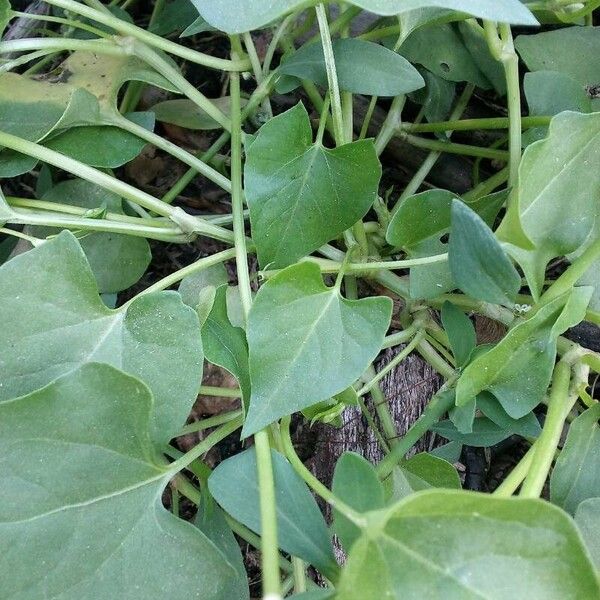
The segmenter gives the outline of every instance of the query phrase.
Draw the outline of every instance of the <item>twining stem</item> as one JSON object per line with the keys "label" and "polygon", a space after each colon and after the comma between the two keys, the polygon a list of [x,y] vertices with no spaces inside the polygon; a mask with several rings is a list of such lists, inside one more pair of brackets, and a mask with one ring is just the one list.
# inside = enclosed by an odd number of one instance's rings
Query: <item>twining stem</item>
{"label": "twining stem", "polygon": [[106,125],[113,125],[127,131],[180,160],[226,191],[231,193],[231,184],[230,180],[200,159],[196,157],[179,146],[139,125],[119,114],[116,114],[107,118]]}
{"label": "twining stem", "polygon": [[403,459],[406,454],[448,410],[454,406],[454,394],[443,387],[438,393],[434,395],[419,418],[415,422],[397,444],[391,448],[390,452],[377,466],[377,471],[379,476],[382,480],[389,476],[396,465]]}
{"label": "twining stem", "polygon": [[62,8],[68,11],[88,18],[92,20],[110,27],[122,35],[135,38],[149,45],[194,63],[218,70],[229,71],[241,71],[248,70],[251,66],[248,59],[230,60],[217,58],[191,49],[165,39],[107,13],[83,5],[73,0],[45,0],[46,3]]}
{"label": "twining stem", "polygon": [[533,445],[509,474],[493,493],[495,495],[501,497],[508,497],[512,496],[522,483],[527,475],[530,469],[535,451],[535,445]]}
{"label": "twining stem", "polygon": [[541,297],[540,304],[545,304],[553,300],[572,289],[582,277],[600,257],[600,239],[598,239],[581,254],[564,272]]}
{"label": "twining stem", "polygon": [[5,132],[0,132],[0,145],[33,157],[66,171],[116,194],[162,216],[168,217],[180,227],[184,233],[195,233],[204,235],[228,242],[232,242],[234,237],[231,231],[205,221],[199,217],[195,217],[186,213],[180,208],[171,206],[145,192],[130,185],[99,170],[38,144],[28,141]]}
{"label": "twining stem", "polygon": [[102,38],[109,38],[111,34],[108,34],[104,31],[85,23],[78,21],[47,15],[30,13],[18,11],[12,11],[12,16],[25,19],[49,22],[68,26],[76,29],[80,29],[91,33],[95,36]]}
{"label": "twining stem", "polygon": [[425,331],[419,331],[401,352],[382,369],[366,384],[356,393],[360,396],[367,394],[375,386],[392,370],[401,362],[407,358],[420,343],[423,339],[425,335]]}
{"label": "twining stem", "polygon": [[281,419],[281,434],[284,453],[295,470],[306,483],[322,498],[331,506],[340,512],[347,518],[356,525],[362,528],[366,527],[366,519],[359,513],[338,498],[309,471],[297,455],[292,442],[290,431],[291,418],[288,416]]}
{"label": "twining stem", "polygon": [[[510,119],[506,117],[495,117],[493,118],[465,119],[461,120],[452,120],[441,122],[425,123],[421,124],[405,123],[401,126],[401,130],[411,133],[428,133],[452,131],[496,130],[501,130],[508,129],[510,125]],[[521,125],[523,129],[538,127],[548,126],[552,118],[551,116],[530,116],[521,118]]]}
{"label": "twining stem", "polygon": [[536,443],[533,457],[528,473],[521,490],[520,495],[527,498],[538,498],[541,494],[552,464],[557,449],[559,444],[565,420],[577,399],[577,393],[570,393],[571,366],[561,359],[555,367],[550,394],[546,418],[542,432]]}
{"label": "twining stem", "polygon": [[[197,432],[224,424],[242,417],[242,410],[238,410],[221,414],[192,423],[184,426],[178,436],[183,436],[188,434]],[[201,387],[200,393],[202,396],[203,392]]]}
{"label": "twining stem", "polygon": [[345,141],[345,134],[342,105],[333,49],[326,11],[323,4],[319,4],[315,7],[324,54],[330,96],[336,145],[342,145]]}
{"label": "twining stem", "polygon": [[193,462],[204,454],[218,443],[242,426],[242,418],[241,416],[221,426],[209,435],[191,450],[175,461],[168,466],[168,471],[174,475],[186,468]]}
{"label": "twining stem", "polygon": [[502,150],[471,145],[461,144],[418,137],[411,134],[404,133],[400,131],[398,137],[415,147],[448,153],[499,160],[509,160],[509,152]]}
{"label": "twining stem", "polygon": [[[259,487],[261,526],[262,537],[261,542],[261,561],[263,596],[272,600],[278,600],[282,597],[279,564],[277,520],[275,488],[270,444],[267,429],[254,434]],[[240,93],[240,77],[238,73],[232,73],[230,79],[231,115],[231,160],[232,208],[238,282],[244,316],[246,321],[252,305],[252,293],[247,258],[242,180],[242,125]],[[240,47],[239,38],[232,36],[231,41],[233,58]]]}
{"label": "twining stem", "polygon": [[161,291],[169,288],[182,280],[186,277],[236,257],[236,250],[231,248],[198,260],[193,263],[174,272],[139,293],[134,299],[140,296]]}

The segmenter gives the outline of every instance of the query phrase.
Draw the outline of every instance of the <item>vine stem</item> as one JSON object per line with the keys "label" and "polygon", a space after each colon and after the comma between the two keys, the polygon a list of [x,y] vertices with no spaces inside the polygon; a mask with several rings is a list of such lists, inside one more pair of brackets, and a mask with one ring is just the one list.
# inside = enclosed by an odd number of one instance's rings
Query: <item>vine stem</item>
{"label": "vine stem", "polygon": [[577,393],[570,393],[571,367],[566,361],[562,360],[555,367],[545,423],[542,432],[535,445],[534,453],[531,464],[520,493],[521,497],[532,498],[538,498],[541,494],[552,464],[556,450],[559,444],[565,420],[578,397]]}
{"label": "vine stem", "polygon": [[[263,597],[269,600],[278,600],[282,598],[279,564],[278,537],[275,486],[270,443],[267,429],[254,434],[254,441],[256,453],[259,488],[261,524],[261,561]],[[231,165],[232,203],[234,238],[238,281],[243,311],[246,321],[252,305],[252,293],[247,258],[242,179],[242,128],[240,78],[239,73],[232,73],[230,79],[231,113]],[[242,48],[238,37],[231,36],[232,56]]]}
{"label": "vine stem", "polygon": [[43,146],[0,131],[0,145],[36,158],[99,186],[162,216],[167,217],[180,227],[183,233],[191,234],[196,233],[231,243],[234,237],[231,231],[205,221],[199,217],[190,215],[180,208],[171,206],[145,192],[134,187],[99,170]]}
{"label": "vine stem", "polygon": [[508,497],[512,496],[522,483],[528,473],[531,466],[535,450],[535,445],[532,445],[527,452],[519,462],[493,493],[495,495],[501,497]]}
{"label": "vine stem", "polygon": [[68,11],[88,18],[92,20],[110,27],[122,35],[131,36],[149,45],[194,63],[214,69],[226,71],[247,71],[251,66],[248,59],[230,60],[217,58],[191,49],[163,38],[105,12],[91,8],[73,0],[43,0],[48,4],[62,8]]}
{"label": "vine stem", "polygon": [[423,138],[399,131],[397,135],[401,139],[416,147],[440,152],[500,160],[510,160],[509,152],[492,148],[476,146]]}
{"label": "vine stem", "polygon": [[[452,131],[496,130],[508,129],[510,125],[510,119],[506,117],[499,117],[495,118],[487,118],[452,120],[442,122],[424,123],[406,123],[401,126],[401,130],[410,133],[430,133]],[[530,116],[521,118],[521,125],[523,129],[535,127],[548,126],[552,118],[551,116]]]}
{"label": "vine stem", "polygon": [[321,38],[330,93],[334,130],[334,135],[337,145],[342,145],[345,140],[343,114],[339,85],[336,68],[330,31],[326,11],[323,4],[318,4],[315,8]]}
{"label": "vine stem", "polygon": [[295,470],[306,483],[322,498],[331,506],[343,514],[349,520],[362,529],[367,526],[367,522],[364,516],[339,499],[306,468],[296,453],[291,438],[290,429],[291,419],[288,415],[281,420],[281,435],[284,453]]}

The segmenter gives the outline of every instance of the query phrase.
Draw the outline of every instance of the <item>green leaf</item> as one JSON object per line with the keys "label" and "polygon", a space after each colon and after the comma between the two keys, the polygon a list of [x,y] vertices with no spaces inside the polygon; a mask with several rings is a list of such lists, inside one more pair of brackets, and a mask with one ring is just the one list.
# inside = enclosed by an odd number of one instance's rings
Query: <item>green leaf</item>
{"label": "green leaf", "polygon": [[194,21],[197,16],[197,12],[192,3],[188,0],[170,0],[164,3],[162,10],[154,17],[152,25],[148,28],[151,32],[162,37],[166,37],[174,33],[185,30]]}
{"label": "green leaf", "polygon": [[[304,262],[286,269],[269,280],[260,290],[250,312],[248,324],[248,337],[252,391],[250,406],[243,431],[244,436],[250,435],[280,418],[329,398],[343,391],[358,379],[380,351],[384,336],[390,324],[392,304],[389,298],[375,297],[358,300],[345,300],[336,288],[328,288],[323,283],[319,267],[315,263]],[[311,373],[320,373],[318,378],[306,377]]]}
{"label": "green leaf", "polygon": [[470,492],[437,490],[417,493],[384,512],[371,513],[373,524],[353,546],[338,585],[336,598],[340,600],[363,600],[367,598],[440,598],[470,600],[480,599],[501,600],[510,597],[537,600],[563,600],[567,598],[596,598],[600,593],[595,573],[572,520],[561,510],[541,500],[513,498],[503,499]]}
{"label": "green leaf", "polygon": [[[326,524],[314,498],[305,484],[286,459],[273,449],[272,454],[277,511],[278,538],[281,549],[302,559],[318,568],[328,577],[335,577],[338,569]],[[231,516],[257,533],[261,533],[260,502],[255,448],[251,448],[224,461],[213,471],[208,481],[210,492],[215,499]]]}
{"label": "green leaf", "polygon": [[550,498],[552,502],[560,506],[573,515],[580,503],[587,499],[600,496],[600,429],[598,421],[600,417],[600,404],[596,404],[580,415],[571,423],[565,444],[558,458],[550,479]]}
{"label": "green leaf", "polygon": [[575,521],[578,527],[597,570],[600,570],[600,498],[591,498],[580,503],[575,514]]}
{"label": "green leaf", "polygon": [[364,216],[376,198],[381,169],[372,141],[364,140],[344,145],[332,150],[326,149],[320,143],[313,144],[309,117],[302,103],[267,122],[260,130],[255,140],[247,150],[247,159],[245,167],[245,192],[250,211],[253,239],[257,247],[259,261],[262,266],[283,267],[295,262],[341,234]]}
{"label": "green leaf", "polygon": [[490,229],[480,217],[464,203],[454,200],[452,204],[452,221],[449,248],[449,264],[455,282],[462,291],[476,299],[493,303],[509,305],[513,304],[521,285],[521,278]]}
{"label": "green leaf", "polygon": [[467,404],[481,392],[487,390],[494,394],[508,414],[517,420],[529,413],[543,398],[550,381],[556,354],[556,338],[552,338],[552,328],[565,307],[567,298],[559,297],[550,303],[541,307],[526,320],[514,326],[500,342],[487,352],[474,359],[463,372],[457,384],[457,406]]}
{"label": "green leaf", "polygon": [[[591,99],[579,82],[566,74],[552,71],[540,71],[525,74],[523,88],[531,116],[553,116],[565,111],[571,111],[585,113],[592,112]],[[524,144],[529,144],[545,137],[548,132],[548,127],[537,127],[527,130],[523,135]]]}
{"label": "green leaf", "polygon": [[411,62],[421,65],[442,79],[455,82],[469,82],[484,89],[492,87],[491,82],[481,70],[466,46],[460,34],[452,24],[443,23],[420,28],[409,35],[398,51]]}
{"label": "green leaf", "polygon": [[[130,287],[140,279],[146,270],[151,260],[150,246],[144,238],[108,233],[91,233],[81,238],[80,243],[96,279],[100,293],[115,293]],[[104,207],[110,213],[123,214],[122,202],[119,197],[97,186],[82,180],[68,180],[60,183],[44,194],[41,199],[48,202],[55,202],[92,209]],[[38,238],[56,234],[56,229],[48,227],[36,227],[31,230]]]}
{"label": "green leaf", "polygon": [[412,101],[423,106],[425,118],[430,122],[438,122],[446,120],[450,114],[455,101],[456,84],[441,78],[426,69],[422,69],[422,75],[425,81],[426,87],[411,93],[409,96]]}
{"label": "green leaf", "polygon": [[152,397],[147,387],[139,381],[107,365],[87,364],[28,396],[0,403],[0,451],[3,458],[0,467],[0,551],[2,555],[2,595],[8,598],[60,598],[67,600],[106,598],[142,598],[177,597],[182,589],[201,590],[206,600],[230,600],[224,593],[228,579],[234,575],[233,569],[218,548],[196,528],[167,512],[161,504],[161,494],[172,475],[149,440],[152,423]]}
{"label": "green leaf", "polygon": [[449,440],[462,444],[475,447],[489,447],[499,443],[515,433],[498,425],[491,420],[485,417],[477,417],[473,420],[472,427],[472,431],[466,433],[461,431],[449,420],[440,421],[432,427],[432,431]]}
{"label": "green leaf", "polygon": [[[157,121],[176,125],[191,130],[211,130],[222,129],[221,125],[189,99],[177,99],[164,101],[154,105],[152,109],[156,116]],[[227,115],[230,115],[230,97],[226,96],[210,100],[220,111]],[[242,98],[241,103],[242,107],[247,104],[247,100]]]}
{"label": "green leaf", "polygon": [[250,398],[250,375],[248,363],[248,348],[245,333],[243,329],[232,325],[228,317],[226,295],[228,289],[225,284],[217,288],[212,309],[202,327],[202,339],[206,359],[210,362],[226,369],[238,380],[244,401],[244,405],[247,409]]}
{"label": "green leaf", "polygon": [[[354,38],[334,39],[333,49],[340,90],[358,94],[384,96],[396,96],[408,93],[423,87],[425,83],[418,71],[403,57],[389,49],[375,43]],[[312,81],[324,87],[328,85],[327,75],[322,44],[318,42],[301,47],[282,63],[279,70],[282,74]]]}
{"label": "green leaf", "polygon": [[129,305],[113,311],[107,308],[98,295],[95,280],[79,244],[71,233],[64,232],[39,247],[18,256],[0,267],[0,313],[3,317],[3,343],[0,362],[0,401],[29,393],[90,362],[105,362],[138,377],[151,388],[155,400],[152,423],[152,439],[158,444],[163,444],[176,434],[188,416],[200,386],[203,358],[198,319],[193,310],[183,305],[178,294],[173,292],[154,293],[137,297]]}
{"label": "green leaf", "polygon": [[473,324],[467,315],[450,302],[446,301],[442,307],[441,316],[442,324],[447,333],[452,351],[459,367],[466,365],[476,344],[476,332]]}
{"label": "green leaf", "polygon": [[[600,171],[600,153],[595,151],[600,141],[600,112],[587,115],[565,111],[553,118],[550,125],[548,137],[529,146],[524,153],[519,172],[518,194],[498,232],[499,238],[512,244],[510,251],[523,269],[534,298],[538,298],[544,282],[546,265],[553,258],[574,252],[593,240],[600,227],[600,178],[589,174]],[[515,222],[520,222],[522,229],[536,248],[530,250],[522,250]]]}
{"label": "green leaf", "polygon": [[290,599],[297,600],[329,600],[333,599],[334,595],[334,591],[331,589],[322,589],[318,590],[312,590],[308,592],[297,594],[290,596]]}
{"label": "green leaf", "polygon": [[[367,512],[385,507],[384,489],[375,469],[371,463],[361,456],[353,452],[344,452],[336,462],[332,485],[332,490],[335,496],[352,508],[359,512]],[[338,537],[344,548],[348,552],[361,533],[360,529],[334,507],[333,512],[334,519],[333,530]]]}
{"label": "green leaf", "polygon": [[[479,17],[504,22],[533,25],[538,23],[526,7],[517,0],[350,0],[349,3],[373,13],[385,16],[394,16],[400,13],[425,7],[445,8],[467,13]],[[217,29],[229,34],[241,33],[260,28],[296,9],[306,7],[306,0],[285,0],[265,6],[252,0],[243,0],[233,3],[229,0],[214,0],[209,3],[199,0],[191,0],[202,17]]]}
{"label": "green leaf", "polygon": [[515,47],[530,71],[557,71],[575,79],[581,86],[594,85],[600,82],[600,66],[597,61],[589,60],[589,56],[596,56],[600,51],[600,27],[586,27],[572,26],[533,35],[519,35],[515,41]]}
{"label": "green leaf", "polygon": [[447,461],[427,453],[419,453],[403,462],[401,468],[408,481],[412,490],[417,491],[428,489],[432,487],[441,488],[458,489],[462,488],[459,476],[455,468]]}
{"label": "green leaf", "polygon": [[477,408],[487,417],[497,425],[506,431],[519,435],[523,437],[536,438],[541,434],[541,427],[537,418],[532,411],[519,419],[515,419],[508,415],[496,398],[493,395],[486,392],[481,392],[477,397]]}
{"label": "green leaf", "polygon": [[[101,168],[117,168],[129,162],[138,156],[148,143],[133,134],[113,126],[84,126],[71,128],[44,142],[44,146],[73,158],[91,166]],[[150,111],[125,115],[128,119],[150,131],[154,129],[154,115]]]}
{"label": "green leaf", "polygon": [[225,584],[226,590],[223,595],[225,600],[249,600],[249,586],[243,558],[240,547],[227,522],[223,511],[216,503],[208,491],[201,494],[201,500],[194,523],[198,528],[222,553],[228,562],[235,570],[235,576],[230,578]]}
{"label": "green leaf", "polygon": [[198,304],[200,292],[207,287],[214,287],[215,289],[228,284],[229,276],[223,262],[219,264],[206,268],[184,278],[180,284],[178,290],[184,303],[193,308],[195,308]]}

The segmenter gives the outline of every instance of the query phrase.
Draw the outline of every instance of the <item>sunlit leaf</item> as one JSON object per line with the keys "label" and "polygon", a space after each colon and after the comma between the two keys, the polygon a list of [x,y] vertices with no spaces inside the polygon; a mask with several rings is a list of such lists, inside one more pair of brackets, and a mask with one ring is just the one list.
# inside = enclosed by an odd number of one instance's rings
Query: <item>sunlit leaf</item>
{"label": "sunlit leaf", "polygon": [[283,267],[295,262],[341,234],[365,215],[376,198],[381,169],[372,140],[362,140],[330,150],[317,143],[313,144],[309,117],[302,103],[266,123],[248,149],[245,170],[245,192],[250,211],[253,239],[257,247],[260,264],[264,266]]}
{"label": "sunlit leaf", "polygon": [[[378,353],[390,322],[391,302],[389,298],[379,297],[351,300],[344,299],[336,288],[327,288],[323,283],[319,267],[315,264],[306,262],[288,268],[271,279],[260,289],[250,312],[248,324],[248,338],[252,387],[251,401],[243,432],[246,437],[282,417],[327,399],[341,392],[357,380]],[[320,373],[318,378],[306,377],[310,373]]]}
{"label": "sunlit leaf", "polygon": [[200,590],[206,600],[231,600],[223,593],[234,571],[218,548],[197,529],[167,512],[162,506],[161,495],[171,476],[149,439],[153,423],[151,393],[141,382],[107,365],[88,364],[41,389],[18,399],[0,402],[0,450],[3,458],[0,467],[0,551],[2,555],[2,594],[8,598],[61,598],[68,600],[103,598],[155,598],[180,595],[181,589]]}

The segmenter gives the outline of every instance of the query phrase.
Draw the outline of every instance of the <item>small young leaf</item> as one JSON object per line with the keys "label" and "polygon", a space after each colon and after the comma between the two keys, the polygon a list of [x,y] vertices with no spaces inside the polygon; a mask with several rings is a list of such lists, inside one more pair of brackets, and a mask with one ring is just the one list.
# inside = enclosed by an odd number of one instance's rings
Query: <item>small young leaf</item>
{"label": "small young leaf", "polygon": [[3,318],[3,346],[0,350],[0,402],[33,391],[89,362],[105,362],[138,377],[149,386],[154,396],[152,427],[152,440],[160,446],[168,442],[184,423],[197,396],[202,376],[203,355],[197,314],[183,303],[176,292],[164,292],[140,296],[126,306],[113,311],[107,308],[99,297],[95,280],[81,247],[71,233],[65,231],[39,247],[17,256],[0,267],[0,312]]}
{"label": "small young leaf", "polygon": [[[333,478],[332,489],[335,496],[357,511],[366,512],[383,508],[385,504],[384,489],[375,469],[371,463],[356,453],[346,452],[341,455],[336,464]],[[361,533],[360,529],[334,508],[334,521],[333,528],[345,550],[349,551],[352,545]]]}
{"label": "small young leaf", "polygon": [[[356,381],[379,352],[390,322],[392,305],[389,298],[375,297],[358,300],[345,300],[336,288],[327,288],[323,283],[319,267],[315,263],[305,262],[286,269],[269,280],[260,290],[250,312],[248,324],[248,337],[252,393],[249,410],[243,431],[244,436],[250,435],[283,416],[290,414],[340,393]],[[311,373],[320,373],[318,378],[306,377]]]}
{"label": "small young leaf", "polygon": [[[325,521],[311,493],[286,459],[276,451],[272,451],[273,469],[277,502],[277,518],[279,541],[280,546],[284,551],[299,557],[321,570],[326,576],[335,578],[338,568],[333,553],[333,549]],[[213,471],[208,481],[210,492],[215,499],[231,516],[257,533],[261,533],[260,502],[255,448],[252,448],[224,461]]]}
{"label": "small young leaf", "polygon": [[206,268],[184,278],[180,284],[178,290],[184,303],[193,308],[197,307],[199,295],[204,288],[209,287],[217,288],[228,284],[229,276],[223,262],[219,264]]}
{"label": "small young leaf", "polygon": [[245,167],[245,191],[250,213],[253,239],[256,245],[260,264],[274,268],[287,266],[315,250],[350,227],[366,214],[376,198],[381,168],[372,140],[364,140],[344,145],[333,150],[326,149],[319,143],[313,144],[309,115],[301,103],[293,108],[267,122],[260,130],[255,140],[247,150],[247,159]]}
{"label": "small young leaf", "polygon": [[580,503],[587,499],[600,496],[600,428],[598,422],[600,418],[600,404],[595,404],[576,418],[570,426],[565,444],[558,458],[550,479],[550,498],[552,502],[560,506],[573,515]]}
{"label": "small young leaf", "polygon": [[403,462],[401,467],[405,474],[411,487],[415,492],[433,487],[438,488],[461,489],[461,483],[460,478],[455,468],[447,461],[424,452],[416,455]]}
{"label": "small young leaf", "polygon": [[462,202],[454,200],[452,206],[452,219],[449,248],[449,264],[455,282],[462,291],[476,299],[487,301],[492,303],[510,305],[514,302],[521,285],[521,278],[490,229],[478,215]]}
{"label": "small young leaf", "polygon": [[378,525],[376,534],[370,527],[352,548],[338,585],[336,598],[340,600],[364,600],[368,598],[427,598],[431,597],[502,600],[508,597],[554,600],[569,598],[597,598],[600,594],[600,588],[592,565],[572,520],[561,510],[541,500],[511,498],[503,499],[470,492],[437,490],[420,492],[385,510],[371,515]]}
{"label": "small young leaf", "polygon": [[432,431],[449,440],[473,447],[488,447],[499,443],[513,434],[510,430],[507,430],[485,417],[476,417],[473,422],[471,432],[465,433],[459,431],[455,425],[449,420],[441,421],[432,427]]}
{"label": "small young leaf", "polygon": [[477,396],[477,408],[487,417],[497,425],[506,431],[525,437],[536,438],[541,434],[541,427],[538,420],[533,412],[531,412],[517,420],[508,415],[496,398],[487,392],[483,392]]}
{"label": "small young leaf", "polygon": [[590,498],[581,502],[577,508],[575,515],[575,521],[578,527],[597,570],[600,570],[600,498]]}
{"label": "small young leaf", "polygon": [[161,495],[172,475],[159,458],[159,449],[150,443],[152,420],[152,395],[140,381],[107,365],[89,364],[58,379],[46,387],[20,398],[0,403],[0,550],[2,557],[2,595],[6,598],[62,598],[66,600],[101,598],[144,598],[179,597],[182,589],[201,590],[205,600],[230,600],[225,594],[227,583],[236,574],[219,549],[197,529],[167,512],[162,506]]}
{"label": "small young leaf", "polygon": [[227,286],[223,285],[217,288],[212,309],[202,327],[202,338],[205,355],[208,361],[224,368],[237,378],[241,389],[245,407],[247,408],[250,397],[250,378],[248,362],[248,348],[244,330],[231,324],[227,312],[227,304],[226,300]]}
{"label": "small young leaf", "polygon": [[[403,12],[428,7],[445,8],[496,21],[527,25],[536,25],[537,21],[528,9],[518,0],[349,0],[349,4],[354,5],[370,12],[384,16],[394,16]],[[296,9],[307,6],[306,0],[284,0],[266,5],[250,0],[214,0],[207,2],[200,0],[191,0],[202,17],[219,30],[229,34],[242,33],[260,28]],[[313,0],[310,4],[316,4]]]}
{"label": "small young leaf", "polygon": [[476,334],[474,326],[470,319],[459,309],[447,300],[442,307],[441,316],[442,323],[448,335],[450,345],[458,366],[462,367],[466,365],[476,344]]}
{"label": "small young leaf", "polygon": [[[333,41],[333,49],[340,90],[358,94],[384,96],[396,96],[408,93],[423,87],[425,83],[418,71],[403,57],[389,49],[375,43],[354,38],[344,38]],[[300,85],[300,79],[308,79],[326,88],[328,81],[322,44],[318,42],[302,47],[282,63],[279,70],[282,74],[298,78],[297,85]]]}

